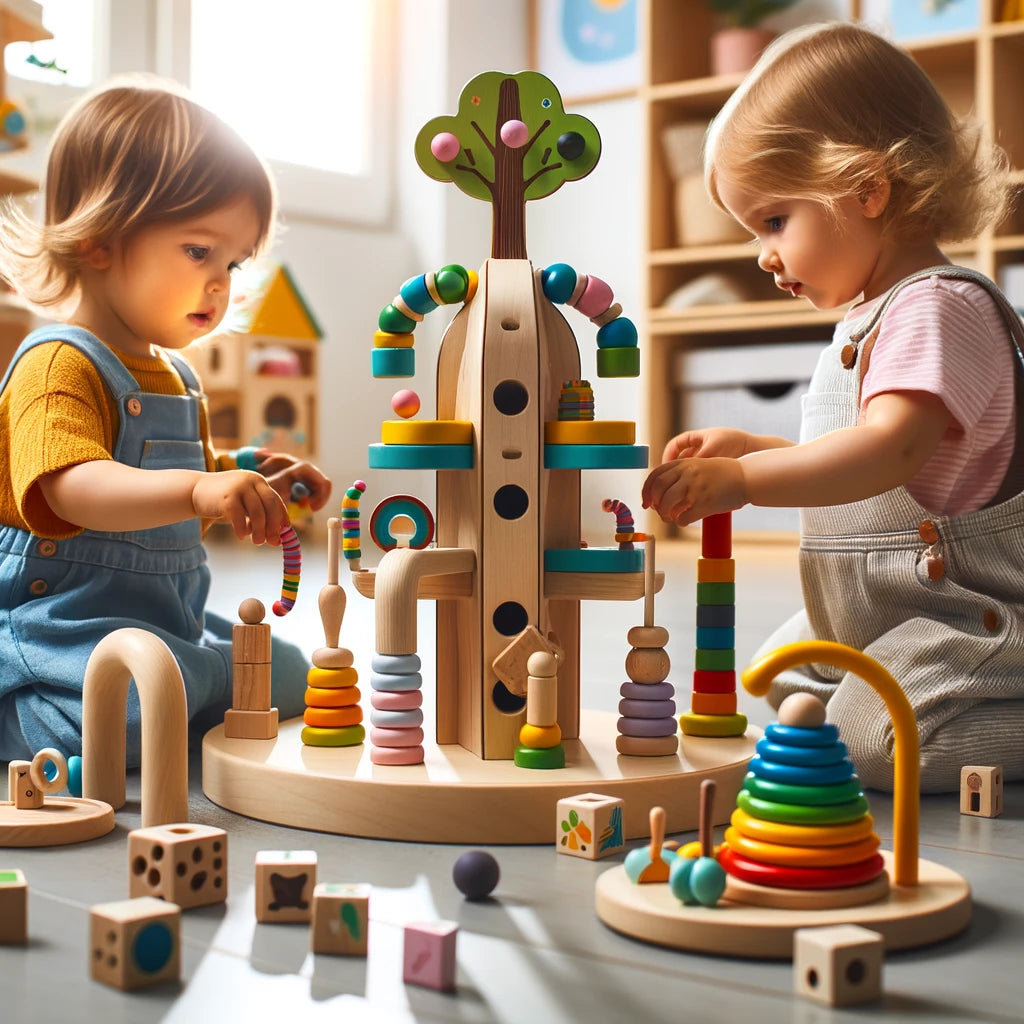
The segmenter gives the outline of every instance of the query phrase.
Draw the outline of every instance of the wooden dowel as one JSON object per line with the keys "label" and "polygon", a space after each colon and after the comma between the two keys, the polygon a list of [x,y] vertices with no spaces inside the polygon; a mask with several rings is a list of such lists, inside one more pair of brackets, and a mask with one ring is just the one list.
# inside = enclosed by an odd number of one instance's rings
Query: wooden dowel
{"label": "wooden dowel", "polygon": [[699,839],[701,846],[701,857],[713,857],[713,825],[712,821],[713,805],[716,788],[716,782],[709,778],[702,781],[700,791],[699,824]]}
{"label": "wooden dowel", "polygon": [[652,534],[646,537],[645,545],[644,576],[644,624],[647,628],[654,626],[655,565],[655,538]]}
{"label": "wooden dowel", "polygon": [[336,517],[330,517],[327,524],[328,532],[327,577],[328,584],[337,585],[339,581],[339,554],[341,527],[341,520]]}

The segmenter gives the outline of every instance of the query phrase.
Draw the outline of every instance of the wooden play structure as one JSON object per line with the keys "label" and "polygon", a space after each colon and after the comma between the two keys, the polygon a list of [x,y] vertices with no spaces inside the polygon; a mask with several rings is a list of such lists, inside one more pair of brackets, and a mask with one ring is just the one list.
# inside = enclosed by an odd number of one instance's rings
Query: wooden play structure
{"label": "wooden play structure", "polygon": [[[645,599],[645,624],[630,631],[627,674],[641,689],[653,683],[669,692],[666,632],[653,621],[653,597],[664,581],[624,505],[608,500],[617,520],[614,546],[587,546],[580,531],[580,472],[616,468],[646,469],[649,455],[632,422],[599,420],[572,329],[555,306],[572,305],[597,327],[597,373],[601,378],[639,375],[637,332],[603,280],[562,263],[536,270],[526,255],[525,204],[591,172],[600,156],[600,137],[589,119],[565,112],[555,86],[541,74],[487,72],[468,82],[455,115],[434,118],[421,129],[414,148],[423,171],[493,205],[492,254],[477,273],[453,264],[408,280],[381,313],[370,359],[374,377],[401,378],[415,374],[414,328],[439,305],[462,304],[445,333],[437,360],[437,419],[414,418],[421,404],[413,391],[398,392],[391,404],[402,419],[386,421],[368,456],[371,469],[435,469],[438,495],[433,513],[416,495],[394,494],[376,504],[367,531],[385,552],[377,570],[358,569],[361,489],[351,487],[342,503],[342,544],[356,590],[375,601],[376,632],[370,684],[376,724],[363,744],[319,748],[302,743],[303,722],[283,722],[274,744],[230,739],[216,728],[204,740],[203,788],[211,799],[241,813],[290,825],[396,839],[460,842],[550,842],[550,814],[558,799],[589,790],[625,799],[624,836],[647,835],[649,802],[663,803],[671,831],[696,826],[699,778],[714,775],[719,783],[718,821],[741,781],[754,741],[732,706],[728,730],[679,740],[673,702],[662,697],[624,726],[613,714],[581,711],[580,601]],[[422,700],[417,620],[419,600],[436,601],[436,688]],[[433,738],[422,727],[421,705],[434,710]],[[414,532],[401,537],[394,523],[411,520]],[[527,720],[531,675],[536,722]],[[317,689],[331,680],[317,667]],[[627,796],[642,790],[643,808]]]}
{"label": "wooden play structure", "polygon": [[[842,788],[848,782],[831,780],[853,771],[848,762],[834,762],[825,769],[799,769],[799,765],[834,760],[827,754],[817,757],[834,739],[823,731],[824,712],[816,724],[804,720],[794,725],[770,726],[739,797],[718,861],[729,873],[722,901],[713,906],[681,904],[669,885],[634,885],[624,867],[611,868],[596,883],[596,908],[599,918],[615,930],[652,943],[704,953],[786,959],[793,957],[793,937],[797,929],[846,924],[858,924],[884,936],[887,950],[917,947],[945,939],[966,928],[971,916],[970,886],[960,875],[946,867],[918,858],[919,788],[919,742],[913,712],[897,681],[871,657],[841,644],[811,640],[781,647],[747,669],[742,679],[749,692],[763,697],[776,674],[797,665],[824,662],[854,672],[871,685],[883,700],[894,724],[893,852],[878,851],[863,793],[840,803],[792,805],[750,796],[769,774],[756,766],[769,750],[781,747],[772,737],[791,735],[798,753],[779,775],[814,774],[822,779],[820,786],[788,786],[789,792]],[[768,781],[767,790],[783,788]],[[855,773],[849,781],[859,791]]]}

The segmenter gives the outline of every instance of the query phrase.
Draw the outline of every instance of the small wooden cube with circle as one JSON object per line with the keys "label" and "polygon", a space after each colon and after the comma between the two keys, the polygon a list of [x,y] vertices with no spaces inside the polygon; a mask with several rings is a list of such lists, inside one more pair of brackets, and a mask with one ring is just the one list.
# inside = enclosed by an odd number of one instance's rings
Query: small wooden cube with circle
{"label": "small wooden cube with circle", "polygon": [[94,979],[124,991],[180,979],[180,906],[149,896],[96,905],[90,909],[90,971]]}
{"label": "small wooden cube with circle", "polygon": [[454,921],[442,921],[408,923],[404,930],[403,982],[443,991],[453,991],[456,987],[456,944],[458,925]]}
{"label": "small wooden cube with circle", "polygon": [[23,872],[19,869],[0,868],[0,944],[25,944],[27,940],[27,884]]}
{"label": "small wooden cube with circle", "polygon": [[316,885],[317,865],[317,853],[310,850],[286,850],[282,851],[258,851],[255,860],[255,910],[257,920],[261,922],[310,922],[312,914],[313,894]]}
{"label": "small wooden cube with circle", "polygon": [[968,765],[961,768],[960,801],[960,814],[994,818],[1002,814],[1003,808],[1003,774],[1001,766],[990,766]]}
{"label": "small wooden cube with circle", "polygon": [[311,948],[314,953],[323,954],[365,956],[367,952],[370,886],[366,884],[318,883],[313,893],[311,936]]}
{"label": "small wooden cube with circle", "polygon": [[622,799],[596,793],[585,793],[559,800],[557,804],[555,834],[556,850],[560,853],[591,860],[599,859],[624,849],[623,812],[623,803]]}
{"label": "small wooden cube with circle", "polygon": [[167,900],[185,908],[195,907],[223,902],[227,893],[227,835],[223,829],[198,824],[182,823],[136,829],[129,833],[129,894],[133,897],[150,896]]}
{"label": "small wooden cube with circle", "polygon": [[882,994],[882,974],[885,950],[883,937],[878,933],[857,925],[848,924],[798,929],[794,932],[794,986],[797,994],[830,1006],[853,1005],[879,999]]}

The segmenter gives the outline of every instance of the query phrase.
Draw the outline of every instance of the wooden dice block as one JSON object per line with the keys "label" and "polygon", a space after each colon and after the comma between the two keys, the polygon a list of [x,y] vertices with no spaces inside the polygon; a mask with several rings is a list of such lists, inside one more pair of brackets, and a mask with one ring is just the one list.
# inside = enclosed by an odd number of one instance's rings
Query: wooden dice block
{"label": "wooden dice block", "polygon": [[18,869],[0,869],[0,944],[23,944],[27,942],[27,885],[23,872]]}
{"label": "wooden dice block", "polygon": [[833,926],[796,929],[794,936],[794,981],[796,993],[827,1005],[836,1006],[851,1005],[879,999],[882,993],[882,973],[884,957],[884,939],[880,934],[856,925]]}
{"label": "wooden dice block", "polygon": [[307,922],[311,921],[313,894],[316,885],[317,857],[315,851],[258,851],[255,859],[256,917],[259,922]]}
{"label": "wooden dice block", "polygon": [[960,813],[964,814],[987,817],[998,817],[1003,811],[1003,775],[1001,766],[981,766],[967,765],[961,769]]}
{"label": "wooden dice block", "polygon": [[150,896],[167,900],[185,908],[195,907],[223,902],[227,893],[227,835],[223,829],[202,825],[183,823],[156,826],[134,830],[128,836],[129,866],[129,893],[131,897]]}
{"label": "wooden dice block", "polygon": [[318,883],[315,887],[313,895],[311,938],[311,948],[314,953],[366,956],[367,952],[370,886],[365,884]]}
{"label": "wooden dice block", "polygon": [[585,859],[596,860],[624,849],[623,814],[623,803],[621,799],[595,793],[585,793],[557,801],[555,839],[557,852]]}
{"label": "wooden dice block", "polygon": [[450,921],[409,923],[404,928],[403,980],[408,983],[443,991],[453,991],[456,987],[456,943],[458,924]]}
{"label": "wooden dice block", "polygon": [[180,908],[175,904],[147,896],[128,900],[95,905],[90,909],[90,971],[94,979],[124,991],[168,981],[180,980]]}

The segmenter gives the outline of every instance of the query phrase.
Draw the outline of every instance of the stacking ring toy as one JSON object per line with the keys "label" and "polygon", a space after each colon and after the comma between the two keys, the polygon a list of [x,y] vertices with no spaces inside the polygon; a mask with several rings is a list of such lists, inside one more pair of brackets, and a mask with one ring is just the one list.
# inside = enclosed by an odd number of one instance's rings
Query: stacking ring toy
{"label": "stacking ring toy", "polygon": [[827,847],[803,847],[771,843],[744,836],[733,828],[727,828],[724,837],[729,849],[741,855],[764,864],[798,867],[842,867],[862,862],[873,855],[877,850],[882,840],[874,834],[853,843]]}
{"label": "stacking ring toy", "polygon": [[273,606],[274,613],[279,616],[284,616],[294,607],[297,596],[301,572],[301,546],[297,535],[292,525],[287,525],[280,533],[283,562],[281,597]]}
{"label": "stacking ring toy", "polygon": [[372,512],[369,526],[371,537],[380,549],[386,552],[398,547],[398,542],[392,534],[390,528],[393,521],[400,516],[408,517],[414,523],[415,532],[409,543],[410,548],[424,549],[433,539],[435,526],[432,514],[427,506],[419,499],[410,495],[393,495],[381,501]]}
{"label": "stacking ring toy", "polygon": [[790,746],[811,747],[831,746],[839,740],[838,728],[833,723],[825,723],[820,727],[813,729],[785,725],[778,723],[771,723],[765,727],[765,737],[768,741]]}
{"label": "stacking ring toy", "polygon": [[861,794],[860,780],[856,776],[843,783],[828,785],[794,785],[760,778],[751,773],[746,776],[743,788],[754,797],[782,804],[809,805],[814,806],[842,804],[858,798]]}
{"label": "stacking ring toy", "polygon": [[751,817],[740,808],[735,808],[731,818],[731,825],[739,834],[772,843],[800,846],[832,846],[859,841],[873,834],[874,818],[869,814],[854,822],[843,825],[788,825]]}
{"label": "stacking ring toy", "polygon": [[808,767],[770,762],[756,756],[749,761],[748,770],[758,777],[788,784],[799,785],[826,785],[844,782],[853,777],[855,772],[852,762],[845,760],[830,766]]}
{"label": "stacking ring toy", "polygon": [[765,738],[761,738],[756,745],[756,752],[763,759],[777,763],[800,766],[830,766],[841,762],[847,757],[847,749],[844,743],[838,742],[833,745],[817,747],[794,747],[770,742]]}
{"label": "stacking ring toy", "polygon": [[763,864],[745,857],[725,845],[718,856],[719,861],[729,874],[752,884],[785,888],[826,889],[852,887],[872,880],[884,871],[884,860],[878,852],[860,863],[838,867],[787,867]]}
{"label": "stacking ring toy", "polygon": [[741,789],[737,796],[736,805],[752,817],[784,824],[799,825],[837,825],[857,821],[869,812],[868,800],[862,795],[849,802],[835,805],[815,806],[778,803],[758,798]]}

